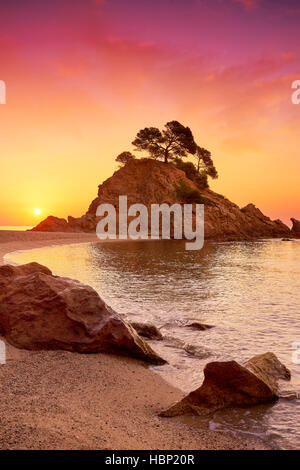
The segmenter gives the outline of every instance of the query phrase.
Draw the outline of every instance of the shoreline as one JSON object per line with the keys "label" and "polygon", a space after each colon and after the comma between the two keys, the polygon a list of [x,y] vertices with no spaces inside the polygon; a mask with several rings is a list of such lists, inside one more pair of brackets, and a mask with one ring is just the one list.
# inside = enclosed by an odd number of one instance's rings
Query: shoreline
{"label": "shoreline", "polygon": [[95,234],[83,233],[47,232],[12,231],[0,230],[0,265],[5,264],[5,256],[17,251],[22,251],[49,246],[62,245],[67,245],[80,243],[101,242]]}
{"label": "shoreline", "polygon": [[[159,412],[183,397],[184,393],[169,384],[160,376],[151,370],[143,363],[134,359],[105,354],[81,354],[62,351],[35,351],[19,350],[6,343],[7,351],[7,363],[0,366],[1,399],[0,419],[2,424],[0,432],[0,449],[103,449],[107,450],[162,449],[176,450],[183,449],[267,449],[266,445],[258,439],[236,437],[230,433],[222,433],[208,429],[208,424],[195,417],[189,420],[182,418],[158,418]],[[0,231],[0,266],[7,254],[17,251],[44,247],[52,245],[65,245],[95,242],[103,243],[95,235],[79,233],[49,233]]]}

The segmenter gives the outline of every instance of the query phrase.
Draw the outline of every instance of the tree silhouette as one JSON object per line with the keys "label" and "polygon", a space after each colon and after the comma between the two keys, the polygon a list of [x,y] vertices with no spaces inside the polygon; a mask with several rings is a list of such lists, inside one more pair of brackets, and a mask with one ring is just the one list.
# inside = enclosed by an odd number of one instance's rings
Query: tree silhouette
{"label": "tree silhouette", "polygon": [[218,173],[215,167],[211,156],[211,152],[204,148],[197,145],[196,152],[194,156],[195,157],[197,161],[197,165],[196,169],[198,174],[202,173],[206,173],[209,176],[214,179],[218,179]]}
{"label": "tree silhouette", "polygon": [[139,131],[135,139],[132,143],[138,151],[143,151],[145,150],[149,152],[151,158],[158,159],[163,159],[166,164],[169,160],[173,160],[177,157],[187,157],[189,153],[195,155],[197,148],[192,132],[189,127],[185,127],[177,121],[171,121],[166,124],[164,129],[161,132],[158,128],[152,127],[145,128]]}
{"label": "tree silhouette", "polygon": [[134,159],[136,157],[129,151],[124,151],[116,157],[115,161],[116,161],[122,165],[125,165],[130,160]]}

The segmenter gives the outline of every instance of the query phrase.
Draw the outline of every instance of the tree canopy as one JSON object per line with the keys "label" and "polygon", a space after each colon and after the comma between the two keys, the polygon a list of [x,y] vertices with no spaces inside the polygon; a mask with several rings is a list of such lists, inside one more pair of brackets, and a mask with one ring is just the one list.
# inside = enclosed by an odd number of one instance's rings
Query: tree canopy
{"label": "tree canopy", "polygon": [[194,157],[196,158],[197,162],[197,173],[199,174],[202,172],[204,172],[209,176],[214,179],[218,178],[218,174],[213,162],[211,155],[211,152],[204,148],[197,145],[196,153],[195,153]]}
{"label": "tree canopy", "polygon": [[135,139],[132,143],[137,151],[148,151],[151,158],[158,159],[163,159],[166,164],[171,160],[173,160],[177,157],[187,157],[189,153],[193,155],[196,153],[197,147],[192,133],[189,127],[185,127],[177,121],[171,121],[166,124],[164,129],[161,132],[158,128],[152,127],[148,127],[139,131]]}
{"label": "tree canopy", "polygon": [[[208,187],[208,176],[214,179],[218,178],[218,173],[215,167],[212,159],[211,152],[197,144],[189,127],[186,127],[177,121],[171,121],[166,123],[162,131],[155,127],[146,127],[138,132],[132,144],[136,151],[147,151],[151,159],[161,159],[166,163],[173,162],[174,165],[185,172],[187,177],[193,181],[199,188],[203,188]],[[116,161],[123,166],[136,156],[129,151],[125,151],[117,156]],[[191,161],[185,161],[181,158],[191,156],[196,159],[196,165]]]}

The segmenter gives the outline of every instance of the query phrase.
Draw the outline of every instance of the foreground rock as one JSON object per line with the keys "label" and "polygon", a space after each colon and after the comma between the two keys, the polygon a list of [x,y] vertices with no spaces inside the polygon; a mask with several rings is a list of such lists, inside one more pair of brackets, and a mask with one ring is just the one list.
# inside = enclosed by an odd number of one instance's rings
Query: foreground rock
{"label": "foreground rock", "polygon": [[154,325],[149,323],[131,322],[130,325],[136,330],[138,334],[152,340],[162,340],[163,336],[158,328]]}
{"label": "foreground rock", "polygon": [[286,367],[281,363],[273,353],[266,353],[252,358],[242,366],[235,361],[221,362],[212,362],[206,365],[204,372],[204,380],[202,385],[179,402],[172,406],[167,410],[161,413],[161,416],[174,416],[189,413],[200,414],[208,411],[212,412],[219,409],[231,407],[246,407],[275,402],[279,397],[278,379],[290,380],[290,373]]}
{"label": "foreground rock", "polygon": [[[57,223],[59,232],[63,227],[65,231],[80,232],[94,232],[99,219],[96,215],[97,208],[101,204],[106,203],[114,205],[118,214],[119,195],[127,195],[128,201],[128,206],[137,203],[141,203],[145,205],[150,213],[151,204],[173,203],[184,203],[178,194],[176,187],[182,183],[195,190],[197,188],[193,182],[187,178],[186,174],[171,164],[166,165],[162,162],[144,158],[131,160],[123,167],[116,172],[99,186],[98,195],[92,202],[86,214],[79,218],[69,217],[68,221],[61,219],[54,221],[48,218],[34,229],[40,231],[52,231]],[[279,220],[273,221],[251,203],[242,209],[224,197],[208,189],[201,189],[201,193],[205,206],[205,239],[220,240],[251,240],[258,238],[291,237],[291,229]]]}
{"label": "foreground rock", "polygon": [[151,347],[102,300],[94,289],[79,282],[71,279],[53,276],[49,269],[36,263],[31,263],[26,265],[16,267],[5,265],[0,267],[0,334],[4,336],[9,343],[19,348],[33,350],[52,350],[59,349],[84,353],[91,353],[104,352],[129,355],[156,364],[162,364],[166,362],[154,352]]}

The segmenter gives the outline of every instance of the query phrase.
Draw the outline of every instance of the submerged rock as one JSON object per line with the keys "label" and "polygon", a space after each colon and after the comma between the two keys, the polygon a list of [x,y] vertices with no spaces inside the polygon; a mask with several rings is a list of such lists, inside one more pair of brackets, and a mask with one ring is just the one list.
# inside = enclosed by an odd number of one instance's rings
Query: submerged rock
{"label": "submerged rock", "polygon": [[177,349],[181,350],[189,355],[197,358],[204,359],[210,357],[212,354],[209,350],[201,346],[196,345],[184,342],[183,340],[170,336],[165,336],[164,339],[165,343],[164,344],[165,347]]}
{"label": "submerged rock", "polygon": [[183,350],[186,344],[184,341],[176,337],[171,336],[167,335],[168,336],[164,336],[164,346],[167,347],[177,349],[181,349]]}
{"label": "submerged rock", "polygon": [[152,340],[162,340],[163,336],[158,328],[154,325],[149,323],[131,322],[130,325],[136,330],[138,334]]}
{"label": "submerged rock", "polygon": [[212,355],[210,351],[202,347],[191,344],[185,344],[183,348],[183,350],[191,356],[203,359],[210,357]]}
{"label": "submerged rock", "polygon": [[161,416],[174,416],[189,413],[200,414],[208,411],[212,412],[222,408],[235,407],[247,407],[262,404],[275,402],[279,397],[278,379],[290,380],[290,373],[286,367],[281,363],[273,353],[266,353],[252,358],[243,365],[238,364],[236,361],[218,362],[212,362],[206,365],[204,372],[204,380],[201,386],[165,411],[161,413]]}
{"label": "submerged rock", "polygon": [[0,267],[0,332],[8,342],[19,348],[33,350],[52,350],[59,349],[84,353],[93,353],[104,352],[129,355],[156,364],[162,364],[166,362],[154,352],[150,346],[140,337],[132,327],[122,320],[116,312],[105,304],[94,289],[79,282],[68,278],[53,276],[49,269],[36,263],[32,263],[17,267],[6,265]]}
{"label": "submerged rock", "polygon": [[204,324],[199,322],[193,322],[186,325],[185,326],[189,328],[191,328],[197,330],[204,331],[208,329],[210,329],[214,327],[213,325]]}

